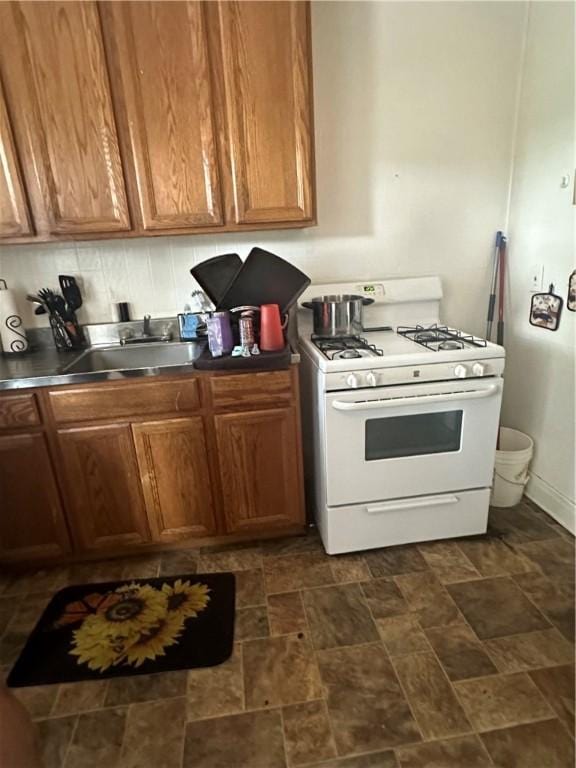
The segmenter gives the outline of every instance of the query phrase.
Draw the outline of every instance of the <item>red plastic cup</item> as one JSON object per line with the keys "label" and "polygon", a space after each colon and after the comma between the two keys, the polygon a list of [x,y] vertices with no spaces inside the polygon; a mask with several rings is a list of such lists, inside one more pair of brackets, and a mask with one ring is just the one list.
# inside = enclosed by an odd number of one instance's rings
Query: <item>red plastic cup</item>
{"label": "red plastic cup", "polygon": [[279,308],[278,304],[266,304],[261,306],[260,325],[260,350],[267,352],[281,351],[284,348],[285,344]]}

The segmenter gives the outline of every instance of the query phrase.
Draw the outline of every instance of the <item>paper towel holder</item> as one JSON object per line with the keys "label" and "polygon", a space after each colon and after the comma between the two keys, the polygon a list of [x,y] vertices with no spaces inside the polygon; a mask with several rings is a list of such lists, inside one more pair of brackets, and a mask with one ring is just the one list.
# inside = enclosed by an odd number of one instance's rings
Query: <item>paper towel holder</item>
{"label": "paper towel holder", "polygon": [[9,293],[7,283],[5,279],[0,278],[0,339],[2,343],[3,353],[7,355],[13,355],[26,353],[29,349],[29,343],[25,332],[23,320],[13,302],[12,296],[9,297],[9,314],[4,315],[2,311],[1,293],[5,292]]}

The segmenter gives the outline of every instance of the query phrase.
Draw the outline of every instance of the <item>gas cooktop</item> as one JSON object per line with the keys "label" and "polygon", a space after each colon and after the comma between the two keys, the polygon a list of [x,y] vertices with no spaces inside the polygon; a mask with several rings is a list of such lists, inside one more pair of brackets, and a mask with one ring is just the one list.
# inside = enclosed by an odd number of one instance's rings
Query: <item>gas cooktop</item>
{"label": "gas cooktop", "polygon": [[[360,381],[372,372],[371,380],[432,380],[491,375],[503,369],[505,352],[502,347],[471,334],[456,329],[440,322],[441,283],[438,277],[419,277],[371,281],[364,283],[315,284],[301,296],[298,318],[300,350],[309,357],[320,372],[330,377],[330,386],[340,387],[350,373],[354,373]],[[355,294],[370,298],[371,302],[363,308],[363,331],[360,335],[341,338],[320,338],[313,333],[313,316],[303,303],[318,295]]]}
{"label": "gas cooktop", "polygon": [[368,342],[366,339],[359,336],[327,337],[312,335],[311,339],[315,346],[330,360],[341,360],[356,359],[366,357],[379,357],[383,356],[383,350]]}
{"label": "gas cooktop", "polygon": [[397,333],[412,340],[418,344],[434,351],[446,351],[459,350],[472,347],[481,348],[487,347],[487,341],[483,339],[446,326],[440,326],[436,324],[428,326],[417,325],[413,326],[398,326]]}

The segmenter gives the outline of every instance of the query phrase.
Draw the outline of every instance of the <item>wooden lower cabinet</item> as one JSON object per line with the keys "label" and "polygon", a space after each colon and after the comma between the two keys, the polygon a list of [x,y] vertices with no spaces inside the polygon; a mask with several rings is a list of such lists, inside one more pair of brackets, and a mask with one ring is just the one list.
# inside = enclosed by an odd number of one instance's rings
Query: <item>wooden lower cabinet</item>
{"label": "wooden lower cabinet", "polygon": [[45,437],[42,433],[22,433],[0,436],[0,557],[4,560],[38,559],[53,557],[64,554],[70,550],[70,542]]}
{"label": "wooden lower cabinet", "polygon": [[148,520],[154,541],[171,541],[189,537],[199,537],[215,534],[217,530],[215,509],[204,425],[201,417],[166,419],[132,425]]}
{"label": "wooden lower cabinet", "polygon": [[297,526],[303,524],[303,507],[301,495],[300,454],[298,431],[298,414],[293,406],[255,411],[215,415],[220,474],[227,533],[232,533],[264,531],[273,527]]}
{"label": "wooden lower cabinet", "polygon": [[63,462],[62,471],[64,479],[70,525],[79,549],[111,548],[121,545],[136,545],[150,540],[150,533],[146,517],[136,454],[130,424],[107,424],[101,426],[79,427],[58,430],[58,438]]}
{"label": "wooden lower cabinet", "polygon": [[197,546],[204,538],[247,538],[293,532],[304,529],[304,514],[297,369],[244,374],[167,376],[144,382],[111,382],[0,394],[0,561],[38,561],[54,559],[69,553],[79,557],[103,557],[181,543]]}

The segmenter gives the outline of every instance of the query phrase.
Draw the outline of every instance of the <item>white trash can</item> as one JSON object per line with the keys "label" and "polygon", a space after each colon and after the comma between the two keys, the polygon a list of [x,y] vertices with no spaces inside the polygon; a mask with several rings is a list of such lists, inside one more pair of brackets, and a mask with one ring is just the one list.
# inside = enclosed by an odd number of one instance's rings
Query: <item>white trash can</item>
{"label": "white trash can", "polygon": [[519,431],[510,428],[500,427],[500,433],[499,448],[496,453],[493,487],[491,497],[491,505],[498,507],[512,507],[520,502],[527,482],[529,478],[529,465],[533,454],[534,442],[529,436]]}

